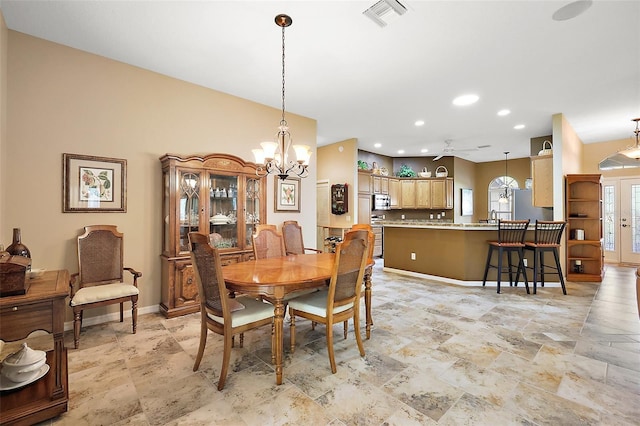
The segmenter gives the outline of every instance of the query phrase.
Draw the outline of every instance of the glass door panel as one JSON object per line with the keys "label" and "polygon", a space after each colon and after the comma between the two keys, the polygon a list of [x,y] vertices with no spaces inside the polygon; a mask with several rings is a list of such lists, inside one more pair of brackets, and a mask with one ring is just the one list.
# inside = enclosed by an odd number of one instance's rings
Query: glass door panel
{"label": "glass door panel", "polygon": [[188,232],[199,232],[200,187],[200,174],[192,171],[180,171],[179,188],[179,219],[180,223],[179,240],[179,248],[181,252],[189,251]]}
{"label": "glass door panel", "polygon": [[260,215],[260,179],[246,179],[246,185],[245,204],[246,208],[245,215],[245,227],[246,225],[245,233],[246,243],[248,247],[252,247],[252,242],[251,237],[255,230],[255,226],[260,223],[261,218]]}
{"label": "glass door panel", "polygon": [[223,249],[228,248],[238,247],[238,190],[239,188],[237,176],[231,176],[215,174],[209,174],[209,231],[211,243],[216,247]]}
{"label": "glass door panel", "polygon": [[621,185],[620,234],[620,254],[622,263],[627,263],[640,264],[640,179],[621,179]]}

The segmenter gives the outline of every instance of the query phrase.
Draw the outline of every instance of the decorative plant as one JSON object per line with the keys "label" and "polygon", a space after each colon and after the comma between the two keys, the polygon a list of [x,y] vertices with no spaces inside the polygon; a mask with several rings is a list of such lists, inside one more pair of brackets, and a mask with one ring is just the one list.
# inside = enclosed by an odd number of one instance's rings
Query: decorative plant
{"label": "decorative plant", "polygon": [[359,160],[357,161],[358,169],[363,170],[368,170],[369,167],[367,162],[366,162],[362,160]]}
{"label": "decorative plant", "polygon": [[396,172],[396,176],[399,177],[415,177],[418,175],[411,168],[405,164],[403,164],[398,172]]}

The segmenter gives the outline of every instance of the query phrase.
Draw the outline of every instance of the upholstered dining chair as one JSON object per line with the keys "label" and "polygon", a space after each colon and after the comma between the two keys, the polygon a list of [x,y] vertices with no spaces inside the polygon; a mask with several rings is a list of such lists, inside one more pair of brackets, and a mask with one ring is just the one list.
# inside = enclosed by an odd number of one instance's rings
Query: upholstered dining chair
{"label": "upholstered dining chair", "polygon": [[360,231],[349,231],[344,234],[343,242],[336,245],[336,253],[329,287],[311,294],[301,296],[289,301],[291,352],[295,351],[295,317],[297,316],[309,319],[313,322],[325,324],[327,348],[332,374],[337,372],[333,346],[333,325],[352,318],[354,322],[354,331],[360,355],[364,356],[365,354],[359,327],[359,304],[363,276],[368,254],[368,239],[361,236]]}
{"label": "upholstered dining chair", "polygon": [[368,318],[366,326],[366,339],[370,339],[370,335],[373,324],[371,312],[371,296],[372,298],[371,290],[373,269],[374,261],[373,257],[375,241],[375,235],[370,224],[353,224],[351,230],[362,230],[367,231],[368,235],[369,247],[368,251],[367,262],[364,273],[362,294],[365,299],[366,318]]}
{"label": "upholstered dining chair", "polygon": [[303,240],[302,228],[300,226],[297,221],[290,220],[292,221],[284,221],[281,230],[284,240],[285,249],[287,255],[294,254],[304,254],[308,251],[310,252],[321,253],[322,251],[317,249],[305,247]]}
{"label": "upholstered dining chair", "polygon": [[274,307],[270,304],[247,296],[235,298],[230,297],[224,282],[218,249],[211,246],[208,236],[203,234],[195,233],[189,233],[189,238],[192,262],[198,287],[201,304],[201,327],[199,347],[194,366],[192,371],[197,371],[203,356],[207,339],[208,329],[223,336],[224,344],[222,366],[217,387],[219,391],[224,388],[229,364],[234,335],[240,334],[240,348],[243,344],[243,332],[265,325],[273,324]]}
{"label": "upholstered dining chair", "polygon": [[[137,320],[137,304],[139,292],[137,280],[143,275],[132,268],[123,266],[123,234],[118,231],[116,226],[108,225],[93,225],[84,227],[84,233],[77,237],[78,271],[70,276],[70,305],[73,311],[74,319],[74,347],[78,348],[84,310],[111,304],[120,304],[120,322],[124,321],[124,302],[131,302],[132,308],[132,333],[136,334]],[[125,282],[124,271],[128,271],[131,275],[131,282]]]}
{"label": "upholstered dining chair", "polygon": [[256,232],[252,236],[252,245],[255,259],[260,259],[286,256],[286,253],[283,236],[279,233],[274,225],[267,226],[263,225],[256,228]]}

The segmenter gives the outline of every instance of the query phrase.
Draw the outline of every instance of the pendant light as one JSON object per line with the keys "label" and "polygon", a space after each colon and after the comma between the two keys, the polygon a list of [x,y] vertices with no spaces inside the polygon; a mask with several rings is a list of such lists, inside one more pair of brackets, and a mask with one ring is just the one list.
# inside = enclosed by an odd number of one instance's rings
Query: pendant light
{"label": "pendant light", "polygon": [[[285,117],[285,28],[292,24],[292,18],[284,14],[280,14],[275,17],[275,24],[282,28],[282,112],[280,124],[273,141],[269,141],[260,143],[262,148],[252,149],[256,163],[261,164],[256,171],[256,174],[261,177],[271,174],[278,175],[280,179],[284,180],[290,176],[294,175],[302,178],[307,177],[309,160],[311,153],[309,146],[303,145],[293,145],[291,135]],[[295,152],[295,161],[293,160],[294,156],[291,150]]]}
{"label": "pendant light", "polygon": [[507,170],[507,163],[508,165],[507,158],[509,152],[504,152],[505,156],[505,174],[503,178],[503,191],[499,196],[498,202],[501,204],[505,204],[509,203],[509,199],[510,195],[509,186],[507,183],[507,179],[508,175]]}
{"label": "pendant light", "polygon": [[620,151],[620,153],[630,158],[635,159],[640,159],[640,131],[638,126],[640,121],[640,118],[636,118],[631,120],[636,122],[636,127],[634,132],[635,134],[635,146],[629,147],[624,150]]}

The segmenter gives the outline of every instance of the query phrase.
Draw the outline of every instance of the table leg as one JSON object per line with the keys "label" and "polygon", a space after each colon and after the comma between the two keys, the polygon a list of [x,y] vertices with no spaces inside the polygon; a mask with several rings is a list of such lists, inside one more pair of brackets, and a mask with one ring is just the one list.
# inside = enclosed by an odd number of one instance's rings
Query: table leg
{"label": "table leg", "polygon": [[365,300],[366,322],[366,339],[370,339],[371,327],[373,324],[371,312],[371,282],[372,270],[365,274]]}
{"label": "table leg", "polygon": [[275,358],[276,380],[277,385],[282,385],[282,377],[283,369],[282,365],[283,345],[283,332],[284,314],[285,312],[283,300],[281,299],[275,301],[274,314],[274,336],[273,343],[275,346]]}

